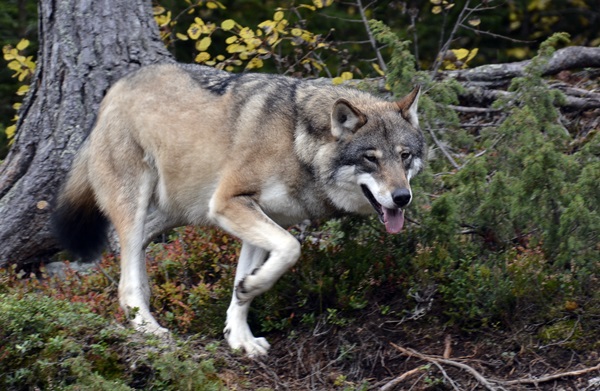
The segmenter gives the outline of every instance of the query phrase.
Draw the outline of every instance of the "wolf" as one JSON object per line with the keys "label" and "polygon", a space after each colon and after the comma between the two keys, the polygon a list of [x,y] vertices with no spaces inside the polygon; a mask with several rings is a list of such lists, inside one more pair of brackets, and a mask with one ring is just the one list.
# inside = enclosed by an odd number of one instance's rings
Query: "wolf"
{"label": "wolf", "polygon": [[103,248],[110,222],[114,227],[121,246],[119,302],[137,330],[158,334],[168,333],[152,316],[149,306],[150,291],[145,262],[145,249],[157,235],[175,227],[188,224],[217,226],[240,239],[242,244],[234,281],[233,295],[226,316],[224,335],[232,349],[242,349],[252,357],[266,354],[270,346],[266,339],[254,337],[247,322],[248,310],[253,299],[270,288],[299,259],[301,243],[284,228],[309,219],[320,219],[347,213],[376,214],[389,233],[398,233],[404,226],[404,210],[413,198],[409,180],[423,169],[425,144],[417,116],[419,86],[399,101],[391,102],[358,90],[321,81],[254,73],[234,74],[204,66],[168,63],[143,67],[120,80],[111,87],[101,103],[95,126],[74,158],[73,166],[56,198],[51,219],[52,228],[62,246],[84,257],[97,256]]}

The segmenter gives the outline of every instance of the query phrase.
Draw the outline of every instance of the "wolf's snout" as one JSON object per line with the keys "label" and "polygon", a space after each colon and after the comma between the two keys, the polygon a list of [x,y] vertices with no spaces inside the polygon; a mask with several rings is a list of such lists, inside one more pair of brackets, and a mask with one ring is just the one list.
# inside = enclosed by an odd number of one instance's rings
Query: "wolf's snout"
{"label": "wolf's snout", "polygon": [[400,208],[404,207],[410,203],[411,199],[411,193],[409,189],[405,188],[397,188],[399,189],[395,189],[392,193],[392,198],[395,204]]}

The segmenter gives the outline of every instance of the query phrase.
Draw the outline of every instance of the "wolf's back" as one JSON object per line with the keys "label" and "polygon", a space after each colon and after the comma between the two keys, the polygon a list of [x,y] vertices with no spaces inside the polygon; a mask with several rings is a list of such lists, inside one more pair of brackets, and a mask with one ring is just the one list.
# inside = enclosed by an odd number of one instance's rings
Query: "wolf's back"
{"label": "wolf's back", "polygon": [[85,145],[76,157],[73,166],[57,196],[54,203],[54,210],[51,216],[51,229],[62,247],[80,256],[85,260],[91,260],[100,254],[106,243],[107,231],[109,222],[97,205],[93,189],[89,179],[87,167],[87,145]]}

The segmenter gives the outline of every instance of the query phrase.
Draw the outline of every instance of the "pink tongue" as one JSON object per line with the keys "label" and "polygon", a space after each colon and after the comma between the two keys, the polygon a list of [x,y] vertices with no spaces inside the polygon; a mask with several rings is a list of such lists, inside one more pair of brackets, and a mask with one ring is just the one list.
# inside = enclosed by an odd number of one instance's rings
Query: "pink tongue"
{"label": "pink tongue", "polygon": [[401,231],[403,227],[404,221],[404,214],[402,209],[389,209],[382,206],[384,217],[384,222],[388,233],[395,234]]}

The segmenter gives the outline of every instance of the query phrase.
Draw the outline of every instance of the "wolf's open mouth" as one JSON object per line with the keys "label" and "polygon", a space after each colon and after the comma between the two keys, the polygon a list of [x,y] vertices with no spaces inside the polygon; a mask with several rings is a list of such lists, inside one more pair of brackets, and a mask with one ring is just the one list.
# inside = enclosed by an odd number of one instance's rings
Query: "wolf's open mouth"
{"label": "wolf's open mouth", "polygon": [[365,196],[369,201],[377,213],[380,221],[385,224],[387,232],[394,234],[399,232],[402,230],[404,222],[404,214],[403,210],[398,208],[390,209],[383,206],[377,201],[372,193],[365,184],[360,186]]}

